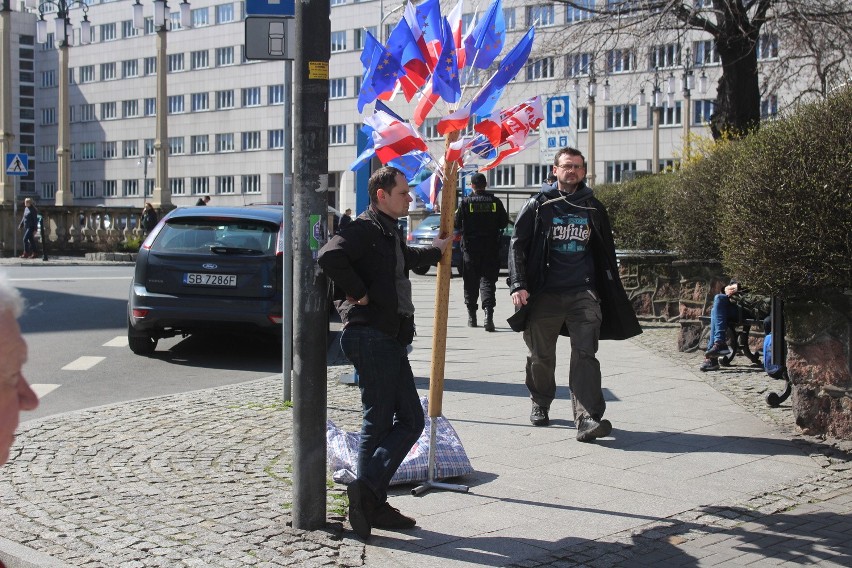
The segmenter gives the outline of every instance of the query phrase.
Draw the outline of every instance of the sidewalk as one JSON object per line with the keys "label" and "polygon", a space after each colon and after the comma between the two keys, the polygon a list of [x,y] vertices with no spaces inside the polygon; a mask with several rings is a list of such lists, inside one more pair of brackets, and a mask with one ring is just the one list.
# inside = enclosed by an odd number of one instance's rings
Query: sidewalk
{"label": "sidewalk", "polygon": [[[443,411],[461,437],[476,473],[454,481],[470,486],[468,494],[434,490],[413,498],[408,487],[393,488],[391,504],[417,517],[419,527],[407,533],[376,531],[365,547],[344,521],[345,499],[342,486],[329,490],[327,529],[308,533],[290,528],[292,458],[290,410],[280,404],[281,376],[229,387],[137,401],[46,418],[22,425],[10,462],[0,470],[0,558],[9,566],[145,567],[152,566],[347,566],[387,567],[548,566],[767,566],[815,563],[825,566],[852,565],[852,478],[848,454],[795,436],[789,402],[774,410],[764,404],[765,392],[783,387],[758,370],[741,366],[703,375],[696,370],[701,355],[674,353],[674,326],[650,323],[642,336],[627,342],[603,342],[599,352],[614,435],[593,445],[575,442],[567,385],[568,341],[559,341],[559,387],[548,429],[529,425],[530,405],[523,382],[525,351],[521,337],[503,324],[511,311],[504,284],[498,288],[497,333],[467,328],[459,278],[452,279]],[[418,330],[411,358],[420,393],[428,393],[435,279],[433,270],[426,276],[413,278]],[[361,423],[357,389],[337,383],[351,368],[332,350],[328,370],[328,418],[351,431]]]}

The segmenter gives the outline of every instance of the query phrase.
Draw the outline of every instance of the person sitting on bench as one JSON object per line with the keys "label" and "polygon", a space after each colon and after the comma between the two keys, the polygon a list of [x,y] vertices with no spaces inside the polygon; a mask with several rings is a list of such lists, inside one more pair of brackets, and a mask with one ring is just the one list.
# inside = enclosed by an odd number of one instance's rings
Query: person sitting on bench
{"label": "person sitting on bench", "polygon": [[[730,284],[724,288],[724,293],[715,295],[710,317],[710,332],[708,340],[708,348],[705,354],[705,359],[698,369],[705,372],[717,370],[720,368],[718,360],[719,356],[727,356],[733,353],[727,342],[727,333],[729,321],[740,321],[746,319],[756,319],[765,317],[768,312],[767,306],[769,298],[749,293],[736,280],[732,280]],[[764,320],[764,329],[767,325],[767,320]]]}

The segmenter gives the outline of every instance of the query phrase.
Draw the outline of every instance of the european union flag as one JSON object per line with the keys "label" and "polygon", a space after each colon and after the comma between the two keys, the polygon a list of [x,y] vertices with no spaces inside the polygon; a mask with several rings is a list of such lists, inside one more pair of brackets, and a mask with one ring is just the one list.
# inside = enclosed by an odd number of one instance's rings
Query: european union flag
{"label": "european union flag", "polygon": [[532,26],[525,35],[506,56],[500,64],[498,70],[480,90],[472,100],[470,104],[471,114],[482,116],[490,115],[506,86],[527,62],[532,46],[536,30]]}
{"label": "european union flag", "polygon": [[455,44],[450,26],[445,17],[443,20],[444,34],[441,54],[434,70],[432,81],[432,86],[433,92],[439,94],[447,103],[455,103],[459,101],[461,97],[461,89],[459,80],[458,65]]}
{"label": "european union flag", "polygon": [[505,41],[505,23],[502,6],[502,0],[494,0],[485,15],[477,24],[472,32],[465,40],[466,60],[471,67],[482,69],[487,69],[501,52]]}
{"label": "european union flag", "polygon": [[361,60],[365,67],[365,71],[358,100],[358,111],[362,111],[365,105],[375,100],[383,93],[392,91],[399,77],[404,74],[398,61],[393,56],[371,33],[367,32],[365,46],[361,56]]}

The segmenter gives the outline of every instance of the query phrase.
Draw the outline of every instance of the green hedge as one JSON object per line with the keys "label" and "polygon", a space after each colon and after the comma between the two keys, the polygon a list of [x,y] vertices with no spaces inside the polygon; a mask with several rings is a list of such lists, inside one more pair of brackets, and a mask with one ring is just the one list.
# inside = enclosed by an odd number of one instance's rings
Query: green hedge
{"label": "green hedge", "polygon": [[619,184],[602,185],[595,188],[595,194],[606,206],[610,215],[618,249],[657,251],[670,250],[670,245],[666,233],[665,202],[669,189],[670,181],[667,176],[647,176]]}

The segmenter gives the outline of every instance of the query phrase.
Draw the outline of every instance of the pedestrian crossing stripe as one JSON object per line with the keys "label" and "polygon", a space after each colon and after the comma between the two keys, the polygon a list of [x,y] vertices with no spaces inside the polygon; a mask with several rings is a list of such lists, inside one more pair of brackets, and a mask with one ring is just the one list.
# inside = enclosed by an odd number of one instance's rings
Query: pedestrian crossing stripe
{"label": "pedestrian crossing stripe", "polygon": [[6,174],[14,176],[26,176],[28,173],[28,154],[8,153],[6,155]]}

